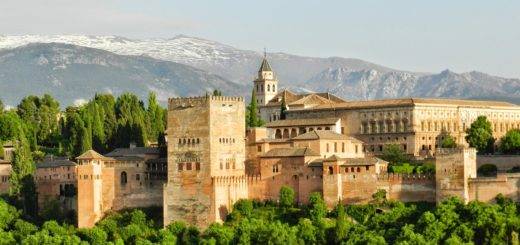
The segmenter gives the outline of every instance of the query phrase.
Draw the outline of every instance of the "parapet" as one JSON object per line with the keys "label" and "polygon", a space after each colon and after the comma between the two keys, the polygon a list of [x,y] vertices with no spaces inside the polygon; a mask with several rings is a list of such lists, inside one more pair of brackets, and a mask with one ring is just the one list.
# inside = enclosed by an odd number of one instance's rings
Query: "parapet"
{"label": "parapet", "polygon": [[176,108],[184,108],[200,106],[206,106],[208,102],[242,102],[244,101],[243,97],[237,96],[220,96],[206,95],[208,96],[188,97],[181,97],[169,98],[168,103],[168,110],[172,110]]}
{"label": "parapet", "polygon": [[436,149],[435,156],[440,156],[458,154],[476,154],[476,150],[475,148],[459,147],[457,148],[438,148]]}
{"label": "parapet", "polygon": [[433,180],[435,175],[431,174],[406,174],[390,173],[386,173],[384,174],[378,174],[377,177],[378,180],[393,180],[400,181],[398,180],[416,181],[429,180]]}

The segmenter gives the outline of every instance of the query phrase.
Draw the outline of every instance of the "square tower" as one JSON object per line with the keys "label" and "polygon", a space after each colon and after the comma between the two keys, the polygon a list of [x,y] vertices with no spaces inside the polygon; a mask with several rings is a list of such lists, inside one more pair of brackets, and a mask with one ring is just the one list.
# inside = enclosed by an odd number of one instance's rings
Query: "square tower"
{"label": "square tower", "polygon": [[[204,227],[215,221],[221,220],[224,215],[220,212],[229,210],[232,204],[239,198],[247,198],[247,190],[235,190],[234,181],[244,178],[245,170],[245,107],[243,97],[209,96],[191,98],[174,98],[169,100],[168,111],[167,141],[168,147],[168,179],[164,191],[164,225],[168,225],[172,220],[182,220],[194,225]],[[216,181],[224,178],[229,182],[225,200],[217,201],[223,198],[221,193],[216,193]]]}
{"label": "square tower", "polygon": [[469,195],[468,186],[469,178],[477,178],[476,157],[476,149],[472,148],[440,148],[436,149],[435,169],[436,173],[436,202],[440,204],[444,199],[452,196],[461,198],[466,204],[469,200]]}

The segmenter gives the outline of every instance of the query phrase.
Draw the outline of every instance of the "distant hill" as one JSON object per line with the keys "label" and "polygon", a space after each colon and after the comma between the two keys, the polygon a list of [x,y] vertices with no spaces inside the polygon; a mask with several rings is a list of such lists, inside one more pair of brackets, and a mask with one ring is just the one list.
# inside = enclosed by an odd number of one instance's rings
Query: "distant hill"
{"label": "distant hill", "polygon": [[88,100],[96,93],[110,93],[119,94],[123,92],[132,92],[145,98],[150,90],[156,92],[159,100],[166,101],[168,97],[179,96],[191,96],[202,95],[207,91],[211,91],[218,88],[228,94],[244,94],[248,91],[248,87],[230,81],[221,77],[193,67],[169,61],[165,61],[143,56],[128,56],[115,54],[108,51],[66,44],[52,43],[48,44],[31,44],[7,50],[0,50],[0,97],[7,105],[16,105],[22,97],[27,95],[48,93],[54,96],[64,105],[69,105],[80,100]]}
{"label": "distant hill", "polygon": [[[515,103],[520,103],[520,80],[498,77],[478,72],[456,73],[447,70],[439,73],[422,73],[403,71],[357,59],[336,57],[322,58],[300,56],[282,53],[269,53],[268,58],[280,81],[280,87],[286,87],[300,91],[330,92],[350,100],[404,97],[444,97],[506,100]],[[0,36],[0,49],[7,50],[31,43],[66,43],[105,50],[121,55],[137,55],[141,57],[121,56],[139,63],[137,59],[162,62],[156,59],[170,61],[171,66],[179,67],[183,63],[185,68],[194,72],[180,73],[168,78],[173,87],[168,90],[157,89],[158,81],[163,81],[163,77],[155,69],[148,70],[150,76],[139,73],[130,76],[134,83],[139,81],[141,86],[163,92],[163,97],[173,95],[191,95],[199,91],[206,91],[217,81],[231,85],[227,94],[250,95],[251,83],[255,76],[263,54],[254,51],[238,49],[228,45],[205,39],[180,35],[170,39],[146,39],[140,40],[114,36],[55,35],[55,36],[28,35],[24,36]],[[68,76],[61,79],[62,83],[89,83],[90,77],[68,68]],[[112,64],[97,75],[98,79],[113,79],[108,74],[121,72]],[[113,83],[115,91],[133,88],[120,79]],[[53,76],[60,76],[60,69],[46,71],[51,83]],[[27,67],[26,74],[17,74],[22,77],[32,76],[31,71],[38,75],[38,69],[32,70]],[[91,85],[106,91],[103,83]],[[0,85],[9,82],[2,78],[0,69]],[[194,85],[200,82],[205,85],[199,88]],[[90,57],[94,60],[97,53],[92,53]],[[14,77],[16,69],[9,73]],[[0,57],[0,67],[3,62]],[[125,67],[127,73],[130,67]],[[150,77],[160,77],[156,80]],[[185,88],[180,83],[186,83]]]}
{"label": "distant hill", "polygon": [[326,91],[340,95],[347,99],[361,99],[366,100],[380,98],[413,97],[441,97],[452,98],[497,99],[510,101],[514,103],[520,103],[520,79],[509,79],[493,76],[478,72],[472,72],[459,74],[446,70],[438,74],[418,75],[411,73],[397,71],[381,72],[373,69],[357,71],[346,68],[337,68],[335,69],[326,69],[307,81],[297,86],[311,90]]}

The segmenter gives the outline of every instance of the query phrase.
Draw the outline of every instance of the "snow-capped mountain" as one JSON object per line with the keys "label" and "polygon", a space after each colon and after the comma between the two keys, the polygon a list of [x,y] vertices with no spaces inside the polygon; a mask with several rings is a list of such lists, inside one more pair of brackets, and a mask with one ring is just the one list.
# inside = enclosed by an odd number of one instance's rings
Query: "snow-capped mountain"
{"label": "snow-capped mountain", "polygon": [[[45,63],[45,59],[38,60],[38,56],[30,60],[23,58],[13,70],[1,70],[8,58],[13,59],[22,54],[8,51],[14,48],[25,49],[21,46],[33,43],[55,43],[48,47],[62,43],[87,47],[112,52],[102,55],[92,51],[83,51],[95,56],[100,55],[99,60],[104,60],[104,55],[120,56],[138,63],[137,59],[149,59],[159,64],[162,60],[173,62],[172,67],[184,64],[184,69],[191,69],[199,74],[204,74],[207,80],[197,81],[197,77],[190,73],[177,74],[173,80],[187,84],[176,84],[176,88],[167,92],[164,96],[173,94],[183,96],[205,91],[213,86],[206,86],[197,90],[193,88],[200,83],[205,83],[210,77],[228,85],[227,94],[237,93],[249,97],[252,81],[256,75],[263,54],[255,51],[238,49],[228,45],[205,39],[180,35],[170,39],[131,39],[115,36],[58,35],[51,36],[39,35],[25,35],[23,36],[0,36],[0,51],[4,54],[0,59],[0,84],[22,80],[35,83],[46,82],[57,83],[54,78],[60,74],[60,65],[46,72],[46,76],[41,76],[39,67],[31,65],[21,70],[22,60],[29,62],[35,61]],[[394,69],[357,59],[336,57],[322,58],[300,56],[282,53],[269,53],[268,58],[280,82],[280,86],[302,91],[332,92],[339,96],[349,99],[368,99],[419,96],[424,97],[441,97],[495,99],[508,100],[516,103],[520,103],[520,79],[508,79],[477,72],[472,72],[459,74],[449,71],[444,71],[437,74],[408,72]],[[63,84],[70,82],[87,84],[91,83],[89,73],[74,70],[67,66],[67,76],[58,81]],[[119,83],[113,83],[114,89],[129,89],[123,78],[148,85],[150,78],[141,77],[137,70],[133,70],[134,74],[120,76]],[[116,64],[111,64],[109,69],[97,77],[98,81],[113,79],[108,74],[120,72]],[[56,59],[67,59],[67,54],[61,53]],[[154,76],[160,75],[160,70],[150,69]],[[27,76],[40,77],[31,81]],[[89,91],[103,88],[92,86]],[[11,80],[6,80],[5,75],[9,74]],[[44,55],[47,49],[40,49]]]}
{"label": "snow-capped mountain", "polygon": [[443,71],[437,74],[421,75],[398,71],[382,72],[373,69],[357,71],[342,67],[343,68],[326,69],[299,86],[312,90],[328,91],[335,94],[341,95],[348,99],[362,99],[364,100],[382,98],[413,97],[440,97],[463,98],[494,99],[500,99],[520,103],[520,79],[509,79],[493,76],[478,72],[473,72],[458,74],[448,70]]}
{"label": "snow-capped mountain", "polygon": [[145,99],[149,91],[155,91],[160,101],[166,101],[168,97],[183,96],[199,96],[218,88],[228,94],[246,94],[249,89],[246,85],[237,84],[221,77],[193,67],[173,62],[160,60],[143,56],[125,56],[102,50],[67,44],[60,44],[56,43],[46,44],[38,43],[0,51],[0,97],[7,105],[16,105],[24,96],[48,93],[54,96],[64,105],[70,105],[79,100],[89,100],[97,93],[107,93],[120,94],[124,92],[132,92]]}
{"label": "snow-capped mountain", "polygon": [[[180,35],[170,39],[131,39],[115,36],[56,35],[24,35],[20,36],[0,36],[0,49],[5,49],[17,47],[32,43],[63,43],[105,50],[123,55],[144,55],[163,60],[171,61],[196,67],[221,76],[233,81],[245,84],[249,84],[254,78],[263,54],[258,52],[239,49],[213,41],[195,37]],[[376,69],[380,71],[390,71],[391,69],[357,59],[349,59],[336,57],[324,58],[305,57],[281,53],[269,53],[269,59],[279,78],[288,85],[309,79],[317,73],[329,67],[342,67],[347,66],[353,69]]]}

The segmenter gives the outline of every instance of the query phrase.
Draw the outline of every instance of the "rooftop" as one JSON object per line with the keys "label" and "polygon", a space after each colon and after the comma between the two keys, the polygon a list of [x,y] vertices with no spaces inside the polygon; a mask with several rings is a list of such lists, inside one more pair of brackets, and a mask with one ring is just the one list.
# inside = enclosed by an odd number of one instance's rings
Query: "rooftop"
{"label": "rooftop", "polygon": [[303,148],[275,148],[270,150],[262,155],[261,157],[293,157],[312,156],[319,156],[319,154],[315,152],[311,149],[307,147]]}
{"label": "rooftop", "polygon": [[377,163],[382,163],[386,162],[376,157],[354,158],[341,158],[335,155],[325,159],[322,158],[311,161],[308,165],[311,167],[321,167],[323,166],[323,162],[339,162],[340,167],[341,166],[367,166],[374,165]]}
{"label": "rooftop", "polygon": [[105,156],[110,157],[133,156],[152,155],[157,155],[160,153],[160,149],[156,147],[133,147],[129,148],[118,148],[109,153],[105,154]]}
{"label": "rooftop", "polygon": [[333,140],[350,140],[356,142],[360,142],[361,144],[361,141],[353,137],[348,136],[331,131],[327,130],[315,130],[297,136],[291,139],[294,140],[314,140],[318,139]]}
{"label": "rooftop", "polygon": [[[516,109],[520,109],[520,106],[508,102],[498,101],[488,101],[470,100],[454,99],[432,98],[401,98],[397,99],[383,99],[379,100],[357,101],[352,101],[340,103],[321,105],[311,108],[311,110],[316,109],[326,110],[329,109],[353,109],[366,108],[389,107],[403,106],[426,105],[440,105],[455,106],[478,107],[511,107]],[[299,110],[305,110],[304,108]]]}
{"label": "rooftop", "polygon": [[89,150],[87,151],[81,155],[76,158],[78,159],[105,159],[106,157],[100,154],[93,150]]}
{"label": "rooftop", "polygon": [[268,123],[266,123],[265,127],[270,128],[276,127],[293,126],[304,126],[325,125],[333,125],[337,123],[340,119],[338,118],[311,118],[309,119],[289,119],[273,121]]}
{"label": "rooftop", "polygon": [[70,166],[76,166],[76,163],[71,161],[66,157],[47,156],[42,160],[44,161],[38,162],[36,164],[36,168],[49,168],[53,167]]}

